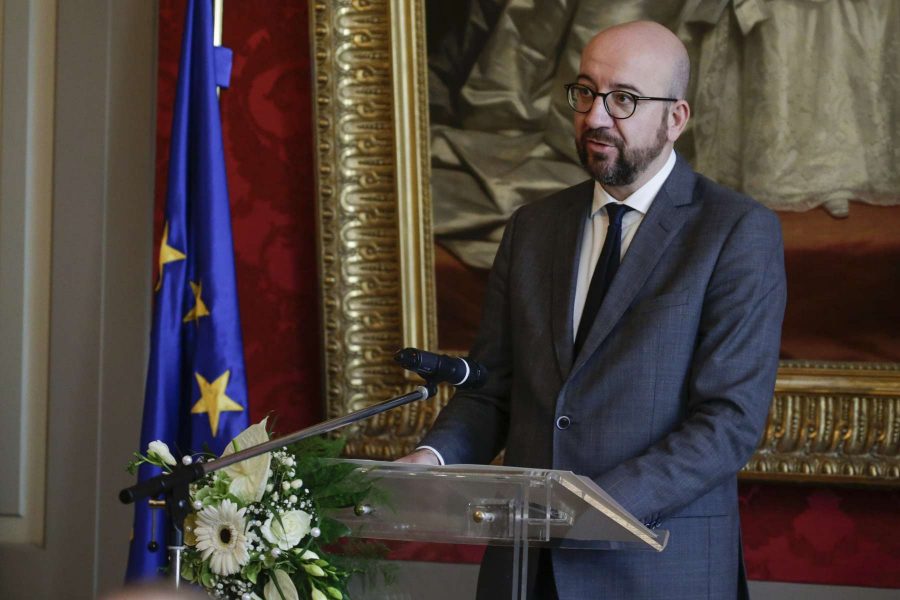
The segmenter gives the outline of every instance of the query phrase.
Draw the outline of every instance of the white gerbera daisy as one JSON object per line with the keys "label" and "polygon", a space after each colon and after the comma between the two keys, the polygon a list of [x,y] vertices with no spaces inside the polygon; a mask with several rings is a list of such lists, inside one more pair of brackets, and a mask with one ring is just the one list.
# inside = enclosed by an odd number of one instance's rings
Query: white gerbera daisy
{"label": "white gerbera daisy", "polygon": [[238,572],[241,566],[249,562],[249,556],[245,532],[246,526],[244,515],[246,508],[239,509],[236,503],[226,499],[218,506],[207,506],[197,514],[194,532],[196,539],[196,548],[202,552],[202,560],[210,560],[210,570],[219,575],[230,575]]}

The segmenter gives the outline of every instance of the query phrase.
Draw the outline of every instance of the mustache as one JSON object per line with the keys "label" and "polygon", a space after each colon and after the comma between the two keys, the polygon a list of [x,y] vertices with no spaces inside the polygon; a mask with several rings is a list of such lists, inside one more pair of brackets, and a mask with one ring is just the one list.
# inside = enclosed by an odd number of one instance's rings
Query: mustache
{"label": "mustache", "polygon": [[587,141],[597,142],[616,146],[618,149],[624,140],[611,133],[609,129],[591,129],[585,131],[582,135],[582,140]]}

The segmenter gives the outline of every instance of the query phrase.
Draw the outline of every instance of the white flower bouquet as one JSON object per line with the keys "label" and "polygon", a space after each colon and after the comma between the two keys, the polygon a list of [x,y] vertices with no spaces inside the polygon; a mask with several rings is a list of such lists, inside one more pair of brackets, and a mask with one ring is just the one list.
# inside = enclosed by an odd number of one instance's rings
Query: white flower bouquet
{"label": "white flower bouquet", "polygon": [[[211,473],[191,486],[190,496],[195,512],[187,517],[184,528],[185,550],[182,556],[181,577],[202,586],[212,597],[247,600],[341,600],[347,597],[347,581],[352,573],[362,571],[357,562],[328,554],[321,547],[350,533],[344,526],[322,514],[329,509],[355,505],[372,492],[371,485],[358,476],[350,465],[327,463],[321,459],[339,456],[343,444],[341,440],[314,438],[283,449],[252,458]],[[133,473],[141,463],[150,463],[170,472],[177,461],[164,442],[155,441],[128,466]],[[269,440],[264,420],[245,430],[232,441],[223,456]],[[203,460],[203,455],[182,460]]]}

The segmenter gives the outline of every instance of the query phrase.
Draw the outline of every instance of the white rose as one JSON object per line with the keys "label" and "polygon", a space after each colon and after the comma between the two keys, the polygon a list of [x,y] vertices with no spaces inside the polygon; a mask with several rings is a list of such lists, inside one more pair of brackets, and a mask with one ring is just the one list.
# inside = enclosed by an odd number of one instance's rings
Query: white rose
{"label": "white rose", "polygon": [[159,440],[149,442],[147,453],[150,457],[155,456],[164,463],[170,465],[176,465],[176,461],[166,444]]}
{"label": "white rose", "polygon": [[298,544],[310,531],[311,515],[301,510],[295,510],[284,513],[280,518],[269,517],[259,530],[267,541],[283,550],[289,550]]}
{"label": "white rose", "polygon": [[[298,592],[293,582],[287,573],[282,570],[276,570],[264,587],[264,596],[265,600],[299,600]],[[277,579],[277,586],[274,584]]]}

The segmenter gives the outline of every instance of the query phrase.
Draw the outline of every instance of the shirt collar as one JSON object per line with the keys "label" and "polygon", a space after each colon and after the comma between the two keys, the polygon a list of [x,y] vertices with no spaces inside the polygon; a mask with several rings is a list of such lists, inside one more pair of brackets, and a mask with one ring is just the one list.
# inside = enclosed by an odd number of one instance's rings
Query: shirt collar
{"label": "shirt collar", "polygon": [[[668,159],[661,169],[641,187],[621,202],[645,216],[657,194],[675,166],[676,160],[676,155],[673,149]],[[606,204],[619,201],[609,195],[599,182],[595,182],[591,214],[591,218]]]}

